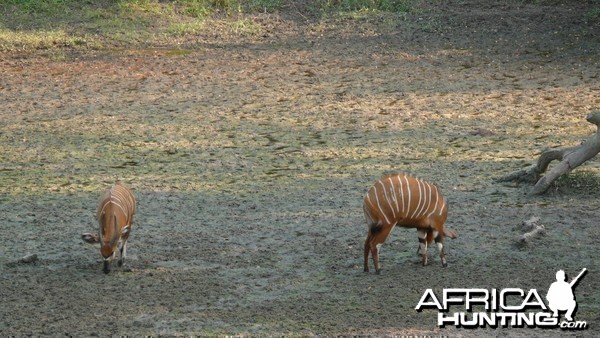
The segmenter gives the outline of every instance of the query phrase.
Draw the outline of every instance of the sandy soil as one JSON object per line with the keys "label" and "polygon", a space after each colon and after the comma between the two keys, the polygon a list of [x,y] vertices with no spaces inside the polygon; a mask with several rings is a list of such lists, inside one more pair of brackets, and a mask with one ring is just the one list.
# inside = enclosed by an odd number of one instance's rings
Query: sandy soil
{"label": "sandy soil", "polygon": [[[590,271],[574,290],[579,304],[576,320],[586,320],[591,327],[577,335],[598,336],[600,329],[600,227],[600,162],[595,159],[580,169],[579,179],[562,180],[544,197],[528,197],[527,187],[497,184],[494,179],[528,164],[546,147],[575,146],[596,130],[584,117],[600,105],[599,26],[585,21],[587,4],[575,0],[562,5],[516,1],[501,5],[475,0],[425,4],[394,21],[385,16],[306,22],[300,14],[256,16],[266,34],[235,41],[206,35],[187,43],[188,50],[158,49],[71,53],[58,60],[39,55],[3,55],[0,61],[0,240],[0,335],[115,335],[266,334],[333,335],[341,334],[491,336],[559,336],[564,331],[504,328],[496,330],[437,329],[437,312],[413,310],[426,288],[534,288],[544,295],[558,269],[564,269],[571,279],[584,267]],[[419,266],[415,230],[396,228],[381,250],[382,275],[362,273],[362,244],[367,233],[360,200],[372,182],[384,174],[409,171],[440,185],[450,205],[447,225],[458,231],[461,237],[447,243],[449,267],[442,268],[434,248],[429,251],[431,265]],[[133,188],[140,204],[129,243],[126,266],[103,275],[98,249],[82,242],[79,234],[95,230],[94,212],[102,192],[118,178]],[[548,233],[522,249],[515,244],[521,221],[539,215]],[[16,261],[30,252],[39,256],[35,263],[23,264]]]}

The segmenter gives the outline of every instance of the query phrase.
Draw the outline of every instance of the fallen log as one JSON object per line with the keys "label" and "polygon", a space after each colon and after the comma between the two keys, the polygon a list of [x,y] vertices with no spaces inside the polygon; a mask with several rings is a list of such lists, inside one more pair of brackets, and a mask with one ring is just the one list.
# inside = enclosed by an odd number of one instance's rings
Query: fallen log
{"label": "fallen log", "polygon": [[[514,172],[497,180],[500,182],[536,182],[531,192],[533,195],[540,195],[546,192],[554,181],[561,176],[568,173],[588,160],[596,156],[600,150],[600,110],[596,110],[587,116],[587,121],[597,126],[597,132],[583,143],[577,146],[560,149],[551,149],[543,152],[540,156],[535,164]],[[542,176],[550,164],[554,160],[562,161],[546,174]]]}

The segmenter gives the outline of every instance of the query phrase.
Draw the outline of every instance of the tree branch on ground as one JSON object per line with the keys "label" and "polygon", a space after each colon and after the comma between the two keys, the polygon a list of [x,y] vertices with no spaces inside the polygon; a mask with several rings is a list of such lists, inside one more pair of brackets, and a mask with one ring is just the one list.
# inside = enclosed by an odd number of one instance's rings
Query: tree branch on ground
{"label": "tree branch on ground", "polygon": [[[540,195],[546,192],[553,182],[559,177],[568,173],[588,160],[597,155],[600,150],[600,110],[591,112],[587,117],[587,121],[598,126],[596,133],[583,143],[577,146],[560,149],[551,149],[543,152],[538,159],[536,163],[498,179],[499,182],[536,182],[531,192],[533,195]],[[555,160],[561,161],[558,165],[551,170],[545,175],[541,176],[548,168],[549,164]]]}

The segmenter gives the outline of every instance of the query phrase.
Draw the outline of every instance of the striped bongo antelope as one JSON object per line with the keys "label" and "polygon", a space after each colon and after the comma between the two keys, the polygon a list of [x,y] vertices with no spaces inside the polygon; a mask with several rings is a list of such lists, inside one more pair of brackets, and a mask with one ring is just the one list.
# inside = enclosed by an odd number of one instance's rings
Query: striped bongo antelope
{"label": "striped bongo antelope", "polygon": [[126,243],[130,233],[136,206],[136,201],[134,196],[130,190],[119,183],[117,183],[105,192],[101,200],[97,212],[97,219],[99,223],[99,235],[85,234],[82,235],[83,240],[90,243],[101,242],[100,252],[104,260],[103,272],[110,273],[110,265],[115,256],[118,248],[119,238],[121,241],[120,256],[117,264],[121,267],[126,256]]}
{"label": "striped bongo antelope", "polygon": [[364,246],[364,271],[369,272],[368,260],[369,252],[372,256],[376,272],[380,273],[379,258],[379,248],[386,239],[393,228],[397,225],[408,228],[416,228],[419,242],[418,254],[421,258],[422,264],[427,265],[427,247],[434,239],[438,247],[443,267],[447,266],[444,247],[444,237],[456,238],[458,233],[449,229],[444,229],[444,223],[447,217],[447,206],[437,186],[406,174],[389,175],[376,181],[366,194],[364,198],[363,208],[368,227],[368,234]]}

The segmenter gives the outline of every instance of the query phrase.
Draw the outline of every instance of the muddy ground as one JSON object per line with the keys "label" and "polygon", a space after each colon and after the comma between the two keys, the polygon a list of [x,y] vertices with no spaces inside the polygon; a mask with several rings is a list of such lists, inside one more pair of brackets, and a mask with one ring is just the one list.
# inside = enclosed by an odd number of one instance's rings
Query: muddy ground
{"label": "muddy ground", "polygon": [[[568,333],[560,330],[436,328],[437,310],[413,310],[426,288],[536,288],[543,297],[558,270],[563,268],[571,279],[584,267],[589,271],[575,289],[579,307],[575,319],[588,322],[589,329],[576,334],[596,337],[600,329],[600,227],[600,162],[595,158],[541,197],[527,196],[528,185],[497,184],[494,179],[531,163],[543,148],[577,145],[596,130],[584,117],[600,105],[599,26],[586,20],[587,2],[571,1],[564,4],[514,1],[500,5],[476,0],[423,4],[406,15],[339,18],[323,22],[293,12],[254,16],[266,33],[237,41],[207,34],[178,47],[67,53],[59,58],[39,54],[4,54],[0,63],[0,216],[0,335],[281,335],[337,335],[344,334],[481,336],[556,336]],[[435,248],[430,248],[430,266],[421,267],[416,256],[416,231],[396,228],[381,250],[382,275],[362,272],[362,246],[366,233],[361,204],[363,195],[372,182],[386,173],[407,171],[439,184],[450,205],[447,224],[461,235],[447,244],[449,266],[442,269]],[[95,230],[94,213],[101,195],[117,178],[133,188],[139,204],[125,266],[103,275],[98,249],[82,242],[79,234]],[[526,247],[515,246],[521,221],[538,215],[548,232]],[[39,256],[36,263],[22,264],[15,261],[29,253]]]}

